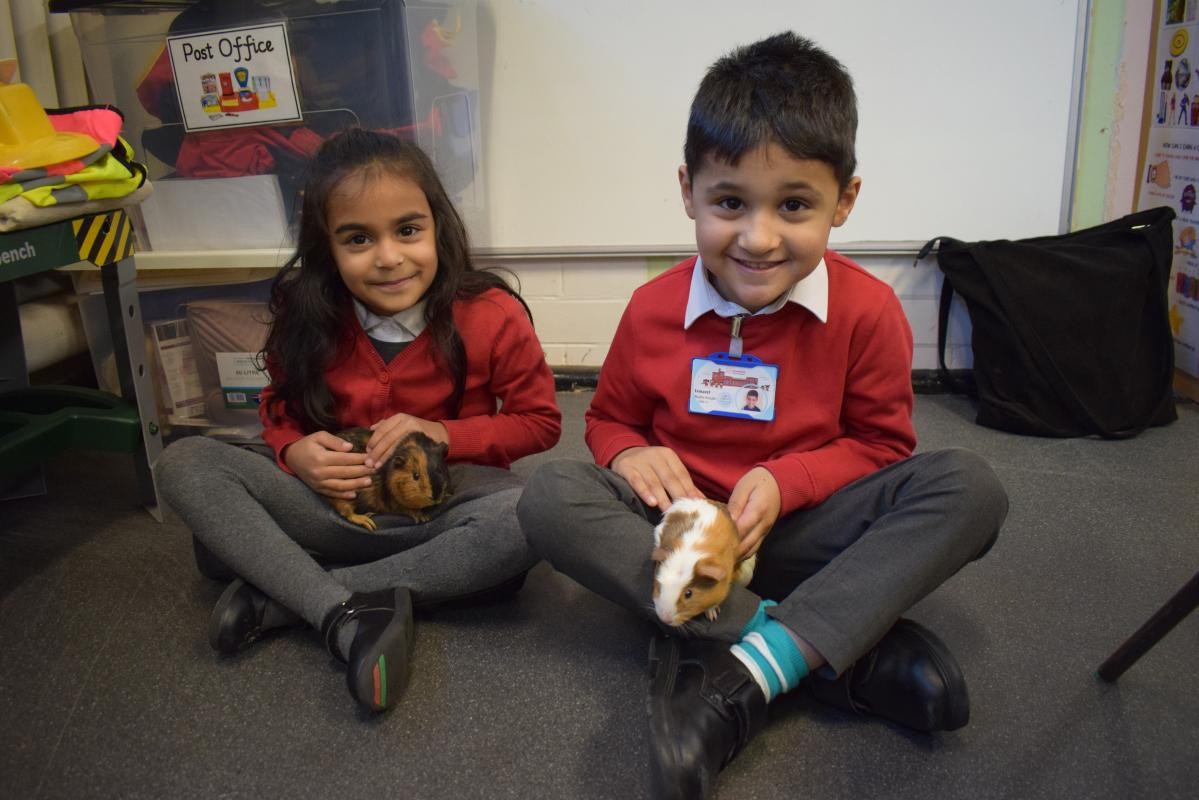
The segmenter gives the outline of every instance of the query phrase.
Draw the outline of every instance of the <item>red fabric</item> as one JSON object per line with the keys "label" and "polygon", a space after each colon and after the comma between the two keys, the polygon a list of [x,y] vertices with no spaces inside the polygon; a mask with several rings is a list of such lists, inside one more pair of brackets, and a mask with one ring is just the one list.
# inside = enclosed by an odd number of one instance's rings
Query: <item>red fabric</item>
{"label": "red fabric", "polygon": [[691,358],[729,349],[730,323],[709,311],[685,331],[682,327],[695,257],[682,262],[638,289],[629,302],[604,363],[598,388],[586,416],[586,441],[598,463],[607,466],[620,451],[635,446],[655,445],[672,448],[687,466],[697,487],[710,497],[724,501],[745,472],[759,464],[769,469],[780,485],[782,514],[817,504],[848,483],[911,454],[915,444],[911,367],[913,339],[904,312],[891,288],[848,259],[830,251],[824,256],[829,273],[828,323],[823,323],[805,308],[791,302],[773,314],[745,319],[742,328],[744,351],[779,367],[774,421],[767,423],[689,413]]}
{"label": "red fabric", "polygon": [[272,150],[286,151],[303,158],[311,157],[321,145],[321,137],[307,128],[281,129],[267,127],[256,127],[240,129],[223,129],[190,133],[184,139],[175,165],[178,176],[198,178],[231,177],[272,173],[276,165]]}
{"label": "red fabric", "polygon": [[289,149],[306,157],[313,157],[324,141],[320,135],[308,128],[301,127],[290,129],[287,135]]}
{"label": "red fabric", "polygon": [[[443,423],[449,434],[449,460],[508,468],[515,459],[551,448],[560,437],[561,415],[556,405],[554,380],[532,326],[520,302],[500,290],[490,290],[474,299],[454,302],[453,315],[466,349],[466,387],[460,419],[444,420],[444,402],[453,388],[449,376],[433,362],[430,331],[426,331],[386,365],[349,309],[346,322],[354,332],[351,348],[325,373],[338,410],[339,427],[367,426],[400,412]],[[279,456],[285,447],[305,435],[293,420],[272,421],[266,413],[272,394],[268,386],[258,406],[264,426],[263,438],[275,451],[280,466],[287,470]]]}
{"label": "red fabric", "polygon": [[424,58],[425,64],[429,69],[448,80],[452,80],[457,77],[457,73],[446,52],[448,46],[447,42],[440,33],[440,24],[435,20],[427,24],[422,32],[421,41],[424,51]]}
{"label": "red fabric", "polygon": [[171,88],[174,80],[168,50],[164,47],[136,89],[136,93],[144,109],[158,119],[162,119],[163,109],[159,107],[163,97],[163,91]]}

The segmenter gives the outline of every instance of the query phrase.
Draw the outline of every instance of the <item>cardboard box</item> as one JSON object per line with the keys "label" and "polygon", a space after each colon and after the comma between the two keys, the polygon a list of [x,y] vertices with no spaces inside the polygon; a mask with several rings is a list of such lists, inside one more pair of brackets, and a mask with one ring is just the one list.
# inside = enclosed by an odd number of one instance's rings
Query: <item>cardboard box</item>
{"label": "cardboard box", "polygon": [[[164,427],[209,428],[208,432],[240,439],[257,437],[262,431],[257,411],[258,392],[252,388],[257,381],[265,385],[265,375],[255,378],[242,374],[247,363],[254,360],[265,341],[268,324],[265,308],[274,271],[248,270],[204,270],[205,284],[197,276],[139,279],[139,299],[146,338],[147,360],[152,369],[160,417]],[[79,273],[75,279],[80,312],[99,388],[119,395],[120,387],[98,271]],[[242,366],[229,381],[229,389],[242,390],[245,397],[227,399],[217,359]]]}

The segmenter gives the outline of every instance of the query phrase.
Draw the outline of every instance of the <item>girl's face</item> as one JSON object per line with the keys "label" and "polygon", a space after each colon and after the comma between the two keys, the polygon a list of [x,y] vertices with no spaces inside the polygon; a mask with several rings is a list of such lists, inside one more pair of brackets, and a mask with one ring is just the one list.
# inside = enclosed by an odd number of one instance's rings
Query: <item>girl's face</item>
{"label": "girl's face", "polygon": [[389,316],[410,308],[419,302],[433,282],[438,268],[435,222],[426,196],[416,183],[408,179],[385,173],[348,177],[333,190],[327,206],[327,226],[331,250],[341,277],[349,291],[374,313]]}

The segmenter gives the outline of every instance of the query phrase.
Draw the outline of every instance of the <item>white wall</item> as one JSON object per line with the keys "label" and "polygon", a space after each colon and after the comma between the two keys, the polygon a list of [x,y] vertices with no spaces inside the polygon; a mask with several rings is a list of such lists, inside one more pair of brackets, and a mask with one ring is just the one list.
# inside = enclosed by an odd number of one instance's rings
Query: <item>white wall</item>
{"label": "white wall", "polygon": [[[522,294],[532,309],[535,325],[550,364],[556,367],[601,366],[622,312],[632,291],[650,276],[645,258],[625,258],[621,259],[558,259],[502,262],[502,266],[518,276]],[[914,369],[936,369],[937,317],[941,276],[932,257],[913,268],[913,256],[883,256],[849,253],[861,265],[894,288],[909,319],[915,340]],[[950,368],[965,368],[971,365],[968,318],[960,301],[955,301],[952,313],[947,361]]]}
{"label": "white wall", "polygon": [[475,236],[480,245],[503,248],[675,246],[691,240],[687,221],[677,214],[677,178],[689,104],[707,66],[734,47],[789,28],[813,38],[847,66],[855,80],[860,105],[859,152],[864,189],[850,224],[836,232],[836,242],[913,240],[946,233],[962,238],[1041,235],[1059,231],[1068,145],[1076,27],[1086,0],[920,1],[842,3],[812,0],[481,0],[479,14],[487,223]]}

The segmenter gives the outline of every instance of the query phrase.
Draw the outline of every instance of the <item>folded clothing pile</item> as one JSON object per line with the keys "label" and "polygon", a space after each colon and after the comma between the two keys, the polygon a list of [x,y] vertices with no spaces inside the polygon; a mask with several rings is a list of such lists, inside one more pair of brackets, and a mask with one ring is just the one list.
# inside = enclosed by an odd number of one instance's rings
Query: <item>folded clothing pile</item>
{"label": "folded clothing pile", "polygon": [[78,216],[111,210],[140,202],[152,191],[144,166],[134,160],[131,145],[119,135],[125,119],[118,109],[108,105],[46,110],[37,105],[28,87],[22,84],[0,85],[0,232],[38,226]]}

